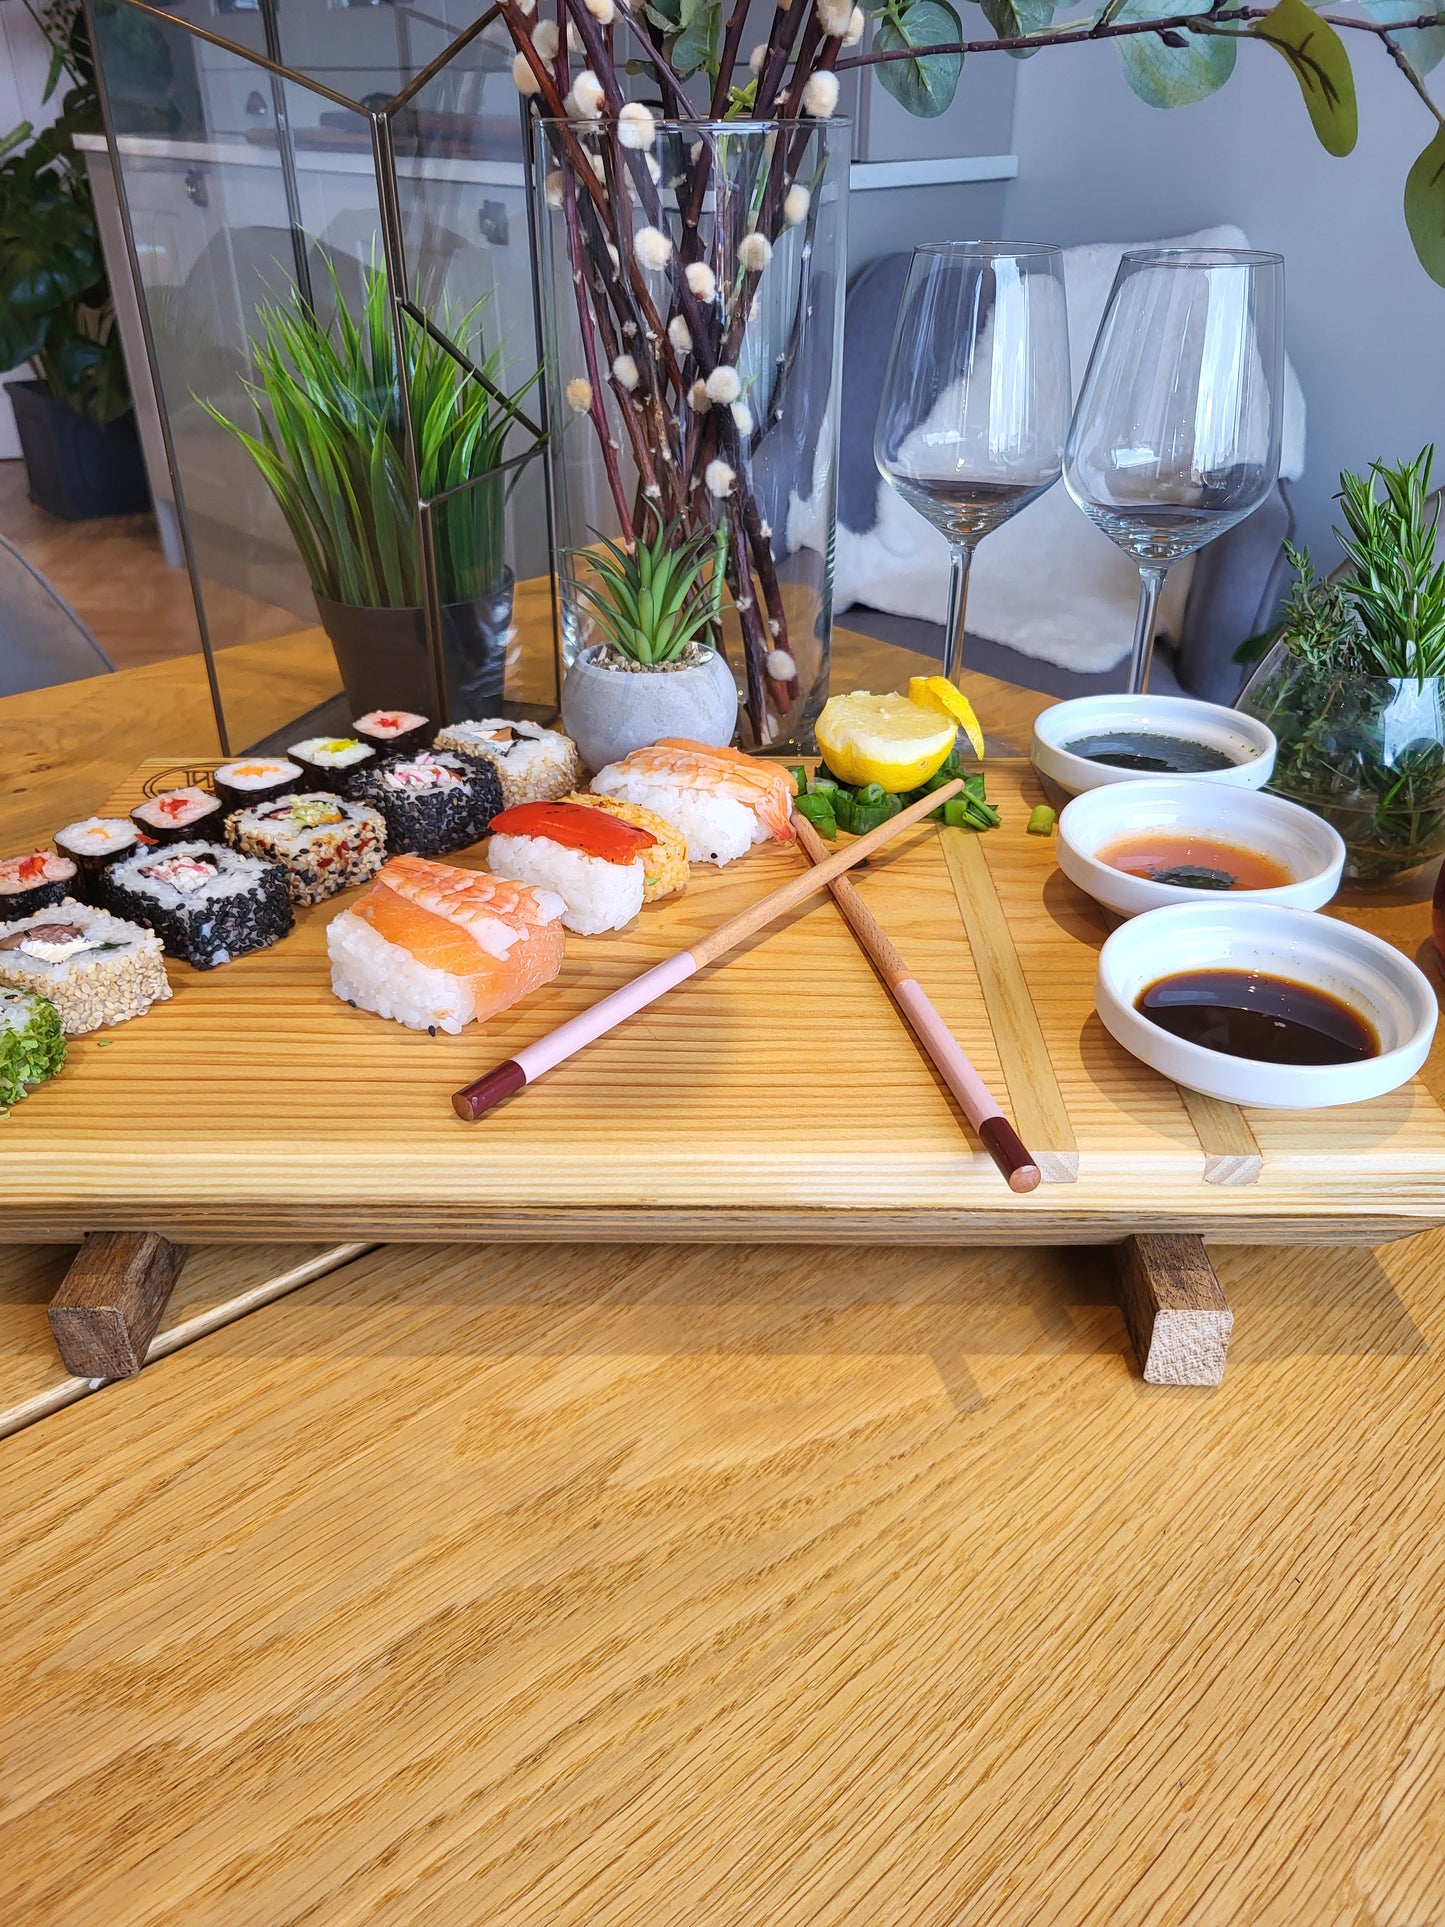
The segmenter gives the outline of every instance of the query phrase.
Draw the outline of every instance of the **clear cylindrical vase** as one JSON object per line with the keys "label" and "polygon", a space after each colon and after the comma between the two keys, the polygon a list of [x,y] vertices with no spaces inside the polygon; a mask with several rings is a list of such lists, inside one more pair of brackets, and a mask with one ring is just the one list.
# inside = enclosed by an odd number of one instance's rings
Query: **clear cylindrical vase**
{"label": "clear cylindrical vase", "polygon": [[713,637],[738,682],[743,746],[770,752],[808,748],[828,684],[850,131],[844,121],[666,122],[635,109],[620,120],[538,122],[533,158],[562,652],[567,663],[597,638],[583,589],[593,579],[587,555],[606,537],[627,546],[665,530],[708,537],[703,572],[718,609]]}

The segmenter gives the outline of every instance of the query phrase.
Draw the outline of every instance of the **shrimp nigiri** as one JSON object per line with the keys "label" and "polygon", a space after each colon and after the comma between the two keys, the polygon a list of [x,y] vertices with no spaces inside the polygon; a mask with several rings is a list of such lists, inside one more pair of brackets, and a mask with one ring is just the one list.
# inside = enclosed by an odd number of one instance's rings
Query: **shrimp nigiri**
{"label": "shrimp nigiri", "polygon": [[795,837],[789,812],[795,784],[787,770],[728,748],[718,748],[680,739],[666,739],[603,769],[593,780],[593,789],[601,795],[618,797],[656,812],[687,835],[689,860],[725,865],[771,835],[787,842]]}

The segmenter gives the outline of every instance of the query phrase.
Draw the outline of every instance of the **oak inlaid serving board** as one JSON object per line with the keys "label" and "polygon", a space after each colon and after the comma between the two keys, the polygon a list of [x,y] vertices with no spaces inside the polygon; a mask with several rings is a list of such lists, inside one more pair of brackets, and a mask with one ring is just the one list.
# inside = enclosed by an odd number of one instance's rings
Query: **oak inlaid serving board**
{"label": "oak inlaid serving board", "polygon": [[[1008,1106],[1051,1180],[1027,1197],[1012,1195],[956,1110],[826,894],[472,1127],[453,1116],[450,1091],[775,887],[803,860],[798,850],[770,844],[721,872],[699,867],[685,896],[648,909],[627,933],[599,940],[571,937],[561,978],[500,1018],[456,1037],[419,1035],[343,1005],[330,994],[324,927],[347,898],[299,912],[295,933],[273,949],[205,974],[171,962],[172,1000],[141,1019],[73,1043],[66,1071],[0,1122],[0,1232],[11,1238],[72,1239],[88,1229],[146,1227],[179,1239],[548,1237],[1111,1243],[1136,1230],[1177,1230],[1237,1241],[1378,1242],[1445,1219],[1445,1117],[1421,1081],[1367,1105],[1314,1113],[1242,1112],[1189,1097],[1118,1048],[1094,1015],[1092,985],[1107,918],[1056,870],[1053,841],[1024,833],[1029,810],[1043,795],[1027,762],[989,763],[1003,827],[982,837],[925,825],[854,876],[978,1069]],[[146,764],[110,801],[116,812],[208,765]]]}

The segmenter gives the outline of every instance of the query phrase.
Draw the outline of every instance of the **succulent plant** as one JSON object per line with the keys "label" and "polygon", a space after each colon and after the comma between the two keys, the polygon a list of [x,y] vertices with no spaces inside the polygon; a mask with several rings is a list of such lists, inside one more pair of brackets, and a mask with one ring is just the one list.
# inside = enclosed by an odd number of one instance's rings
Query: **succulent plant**
{"label": "succulent plant", "polygon": [[[631,551],[616,541],[599,537],[599,546],[572,552],[589,565],[597,580],[580,584],[578,590],[608,644],[618,654],[644,666],[660,666],[678,661],[693,643],[706,638],[718,618],[723,572],[717,551],[727,534],[721,525],[717,539],[704,530],[687,536],[677,522],[660,527],[650,539],[639,537]],[[710,582],[707,573],[709,554],[715,557]]]}

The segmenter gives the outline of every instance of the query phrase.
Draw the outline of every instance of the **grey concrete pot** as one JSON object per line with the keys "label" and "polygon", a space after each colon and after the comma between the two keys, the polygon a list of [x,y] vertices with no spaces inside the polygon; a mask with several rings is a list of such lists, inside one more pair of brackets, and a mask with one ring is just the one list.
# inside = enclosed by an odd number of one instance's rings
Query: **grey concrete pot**
{"label": "grey concrete pot", "polygon": [[597,660],[599,647],[585,649],[569,667],[564,682],[561,702],[563,727],[576,743],[583,763],[593,772],[665,737],[681,737],[716,746],[730,744],[735,728],[738,698],[730,669],[717,653],[708,649],[701,664],[683,669],[631,671],[603,667]]}

